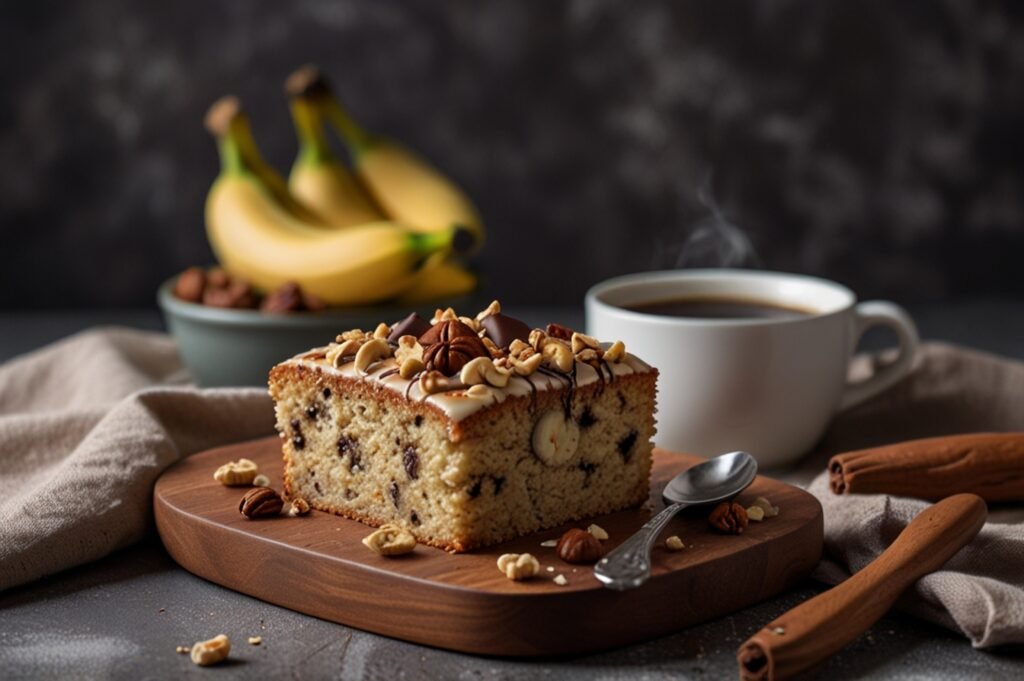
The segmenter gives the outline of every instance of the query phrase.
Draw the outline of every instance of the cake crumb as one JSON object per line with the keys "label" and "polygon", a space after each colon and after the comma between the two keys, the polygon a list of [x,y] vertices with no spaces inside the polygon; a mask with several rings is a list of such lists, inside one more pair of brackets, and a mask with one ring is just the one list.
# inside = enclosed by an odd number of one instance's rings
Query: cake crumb
{"label": "cake crumb", "polygon": [[568,584],[568,580],[563,574],[559,574],[553,579],[554,583],[560,586],[564,586]]}
{"label": "cake crumb", "polygon": [[250,645],[259,646],[262,642],[262,637],[257,635],[258,636],[252,636],[248,637],[248,642]]}

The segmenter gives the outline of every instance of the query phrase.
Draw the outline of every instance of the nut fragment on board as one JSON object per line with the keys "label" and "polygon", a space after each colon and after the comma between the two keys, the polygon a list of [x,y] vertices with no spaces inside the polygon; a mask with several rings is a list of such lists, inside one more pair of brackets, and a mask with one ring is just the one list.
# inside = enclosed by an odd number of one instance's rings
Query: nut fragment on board
{"label": "nut fragment on board", "polygon": [[558,539],[553,539],[549,540],[546,540],[540,543],[540,547],[551,548],[556,547],[558,543]]}
{"label": "nut fragment on board", "polygon": [[244,495],[239,505],[239,512],[248,519],[255,519],[275,516],[280,513],[283,507],[283,502],[279,494],[270,487],[255,487]]}
{"label": "nut fragment on board", "polygon": [[213,475],[214,479],[223,485],[228,486],[240,486],[251,485],[258,473],[258,467],[256,463],[247,459],[243,458],[236,461],[230,462],[223,465],[218,468]]}
{"label": "nut fragment on board", "polygon": [[393,556],[405,554],[414,550],[416,545],[416,538],[406,529],[394,524],[385,524],[369,535],[363,538],[362,543],[375,552],[384,556]]}
{"label": "nut fragment on board", "polygon": [[565,532],[559,540],[556,549],[558,556],[567,563],[584,564],[596,562],[603,553],[598,540],[589,532],[576,528],[571,528]]}
{"label": "nut fragment on board", "polygon": [[674,535],[669,537],[665,541],[665,545],[668,550],[673,551],[680,551],[684,549],[684,544],[679,536]]}
{"label": "nut fragment on board", "polygon": [[751,506],[746,509],[747,515],[749,520],[755,522],[760,522],[764,520],[765,516],[765,512],[763,508],[759,506]]}
{"label": "nut fragment on board", "polygon": [[270,479],[265,475],[259,473],[252,481],[252,485],[256,487],[270,487]]}
{"label": "nut fragment on board", "polygon": [[507,578],[514,581],[520,581],[528,579],[536,575],[540,570],[540,566],[539,561],[531,554],[525,553],[523,554],[503,554],[497,560],[497,566],[500,571],[504,573]]}
{"label": "nut fragment on board", "polygon": [[310,507],[307,501],[302,498],[295,498],[290,505],[287,514],[292,517],[300,516],[309,513]]}
{"label": "nut fragment on board", "polygon": [[595,524],[591,524],[586,530],[599,541],[604,541],[608,540],[609,536],[607,532],[601,527]]}
{"label": "nut fragment on board", "polygon": [[553,580],[555,584],[560,586],[564,586],[568,584],[567,578],[562,574],[558,574]]}
{"label": "nut fragment on board", "polygon": [[766,498],[762,496],[758,496],[753,502],[753,506],[760,507],[764,512],[764,517],[769,518],[776,517],[779,513],[779,508],[775,506]]}
{"label": "nut fragment on board", "polygon": [[190,653],[192,662],[200,666],[209,666],[217,664],[221,662],[228,657],[231,649],[230,639],[225,634],[221,634],[207,641],[198,642],[192,646]]}
{"label": "nut fragment on board", "polygon": [[748,527],[748,519],[746,511],[743,507],[736,503],[725,501],[715,507],[708,519],[709,524],[715,529],[720,532],[728,534],[741,534]]}
{"label": "nut fragment on board", "polygon": [[262,641],[262,637],[257,635],[258,636],[252,636],[248,637],[248,644],[256,646],[261,645]]}
{"label": "nut fragment on board", "polygon": [[191,650],[191,646],[178,645],[175,649],[177,653],[182,654],[188,654]]}

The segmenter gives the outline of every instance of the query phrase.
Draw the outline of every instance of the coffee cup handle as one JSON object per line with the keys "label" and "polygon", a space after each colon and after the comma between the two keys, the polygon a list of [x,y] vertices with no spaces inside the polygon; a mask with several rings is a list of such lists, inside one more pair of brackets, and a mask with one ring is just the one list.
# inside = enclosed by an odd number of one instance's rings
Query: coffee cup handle
{"label": "coffee cup handle", "polygon": [[886,326],[894,330],[897,335],[899,346],[897,359],[876,371],[874,375],[860,382],[848,384],[840,401],[839,410],[844,410],[864,402],[892,386],[907,375],[912,368],[919,342],[919,337],[915,324],[907,312],[897,305],[883,301],[870,301],[857,304],[855,310],[855,345],[868,328],[879,325]]}

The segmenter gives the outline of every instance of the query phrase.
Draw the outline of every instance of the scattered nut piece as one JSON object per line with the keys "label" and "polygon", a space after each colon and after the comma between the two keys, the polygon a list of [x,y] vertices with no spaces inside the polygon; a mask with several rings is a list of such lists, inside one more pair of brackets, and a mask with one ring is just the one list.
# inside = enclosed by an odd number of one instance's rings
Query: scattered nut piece
{"label": "scattered nut piece", "polygon": [[486,335],[482,335],[481,339],[491,358],[496,360],[505,357],[505,353]]}
{"label": "scattered nut piece", "polygon": [[380,322],[373,332],[373,339],[387,339],[390,333],[390,327],[386,323]]}
{"label": "scattered nut piece", "polygon": [[759,506],[751,506],[746,509],[747,516],[750,521],[759,522],[763,521],[765,517],[765,512],[763,508]]}
{"label": "scattered nut piece", "polygon": [[262,637],[257,635],[258,636],[252,636],[248,637],[248,642],[250,645],[259,646],[262,642]]}
{"label": "scattered nut piece", "polygon": [[673,551],[680,551],[684,549],[684,544],[679,536],[674,535],[669,537],[665,541],[665,545],[668,550]]}
{"label": "scattered nut piece", "polygon": [[263,474],[258,474],[252,481],[252,485],[256,487],[270,487],[270,480],[267,476]]}
{"label": "scattered nut piece", "polygon": [[570,340],[574,331],[568,327],[555,323],[549,323],[545,329],[548,336],[568,341]]}
{"label": "scattered nut piece", "polygon": [[558,574],[553,580],[555,584],[560,586],[564,586],[568,584],[568,580],[566,578],[563,574]]}
{"label": "scattered nut piece", "polygon": [[576,359],[584,363],[592,365],[596,365],[601,358],[600,351],[590,348],[585,348],[576,354]]}
{"label": "scattered nut piece", "polygon": [[552,572],[552,574],[555,570],[556,569],[552,566],[548,566],[545,568],[547,572]]}
{"label": "scattered nut piece", "polygon": [[212,639],[205,641],[199,642],[193,645],[190,652],[192,662],[200,666],[209,666],[217,664],[221,662],[228,657],[231,647],[230,640],[225,634],[220,634]]}
{"label": "scattered nut piece", "polygon": [[241,500],[239,507],[240,512],[247,518],[252,519],[275,516],[279,514],[283,507],[283,502],[279,494],[270,487],[255,487],[246,493]]}
{"label": "scattered nut piece", "polygon": [[417,374],[424,370],[425,366],[422,361],[422,360],[415,357],[409,357],[400,364],[399,371],[400,378],[410,380]]}
{"label": "scattered nut piece", "polygon": [[368,370],[374,363],[391,355],[391,347],[384,338],[374,338],[361,346],[355,356],[355,369],[361,373],[367,373]]}
{"label": "scattered nut piece", "polygon": [[420,344],[416,336],[410,335],[402,335],[397,342],[397,347],[394,352],[396,360],[400,365],[410,358],[418,359],[422,362],[423,358],[424,348]]}
{"label": "scattered nut piece", "polygon": [[363,340],[351,339],[339,341],[339,343],[330,345],[325,355],[326,361],[336,368],[340,368],[349,358],[357,354],[363,343]]}
{"label": "scattered nut piece", "polygon": [[541,352],[544,364],[563,373],[567,373],[571,372],[574,366],[575,360],[570,348],[565,342],[557,340],[550,339],[545,344]]}
{"label": "scattered nut piece", "polygon": [[592,349],[596,350],[601,348],[598,342],[595,338],[578,332],[573,332],[570,339],[571,347],[573,354],[578,354],[585,349]]}
{"label": "scattered nut piece", "polygon": [[521,581],[534,576],[540,571],[540,565],[537,559],[529,553],[522,554],[503,554],[497,560],[498,569],[503,572],[508,579],[515,581]]}
{"label": "scattered nut piece", "polygon": [[595,538],[600,541],[604,541],[608,540],[609,536],[607,532],[601,527],[595,524],[591,524],[586,530]]}
{"label": "scattered nut piece", "polygon": [[435,311],[434,315],[431,320],[431,324],[435,324],[441,321],[457,320],[459,315],[450,307],[445,310],[438,308]]}
{"label": "scattered nut piece", "polygon": [[362,341],[366,339],[366,333],[361,329],[356,328],[338,334],[336,338],[336,342],[341,343],[346,340],[353,340]]}
{"label": "scattered nut piece", "polygon": [[741,534],[746,528],[748,524],[748,519],[746,511],[741,505],[732,502],[726,501],[715,507],[708,519],[709,524],[715,529],[722,533],[731,534]]}
{"label": "scattered nut piece", "polygon": [[475,318],[478,322],[484,318],[501,312],[501,307],[498,300],[493,300],[488,306],[487,308],[477,314]]}
{"label": "scattered nut piece", "polygon": [[779,508],[775,506],[767,499],[759,496],[754,500],[753,505],[762,508],[764,512],[764,517],[767,518],[776,517],[779,513]]}
{"label": "scattered nut piece", "polygon": [[530,333],[528,339],[529,344],[536,352],[541,352],[547,340],[547,336],[545,332],[539,329],[533,329]]}
{"label": "scattered nut piece", "polygon": [[443,392],[453,389],[457,384],[451,380],[439,371],[435,370],[429,370],[424,372],[420,375],[419,384],[420,390],[427,395]]}
{"label": "scattered nut piece", "polygon": [[288,510],[288,515],[292,517],[300,516],[309,513],[310,507],[307,501],[302,498],[297,498],[292,501]]}
{"label": "scattered nut piece", "polygon": [[517,357],[509,357],[508,361],[514,372],[520,376],[528,376],[536,372],[540,367],[543,360],[543,356],[537,353],[533,353],[524,359]]}
{"label": "scattered nut piece", "polygon": [[416,543],[415,537],[406,529],[394,524],[385,524],[362,540],[363,544],[380,555],[387,556],[394,556],[408,553],[414,550]]}
{"label": "scattered nut piece", "polygon": [[251,485],[256,477],[258,472],[258,467],[256,463],[247,459],[243,458],[236,461],[227,463],[219,467],[215,472],[213,476],[215,480],[226,486],[238,486]]}
{"label": "scattered nut piece", "polygon": [[469,317],[461,316],[457,319],[475,332],[479,334],[483,328],[479,320]]}
{"label": "scattered nut piece", "polygon": [[192,647],[188,646],[178,645],[175,649],[177,653],[186,654],[190,653]]}
{"label": "scattered nut piece", "polygon": [[558,539],[550,539],[552,540],[547,540],[540,543],[540,546],[548,548],[552,548],[556,547],[558,543]]}
{"label": "scattered nut piece", "polygon": [[576,528],[571,528],[565,532],[559,540],[556,549],[558,556],[565,562],[575,564],[595,563],[602,555],[602,550],[597,538],[589,532]]}
{"label": "scattered nut piece", "polygon": [[626,355],[624,342],[620,341],[616,341],[603,353],[603,359],[608,362],[612,363],[616,363],[622,360]]}

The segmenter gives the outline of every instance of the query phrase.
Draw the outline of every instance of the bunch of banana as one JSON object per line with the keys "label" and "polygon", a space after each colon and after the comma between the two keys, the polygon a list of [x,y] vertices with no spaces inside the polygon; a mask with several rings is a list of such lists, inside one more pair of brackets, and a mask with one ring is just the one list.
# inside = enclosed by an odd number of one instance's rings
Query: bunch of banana
{"label": "bunch of banana", "polygon": [[[368,133],[351,118],[334,97],[324,77],[313,66],[304,66],[290,75],[285,85],[299,142],[299,151],[288,181],[288,186],[294,196],[319,213],[333,228],[346,228],[372,220],[391,218],[417,232],[432,233],[458,225],[468,230],[474,237],[474,250],[478,250],[484,239],[483,227],[478,212],[464,192],[419,157],[396,142]],[[401,304],[414,304],[468,293],[476,287],[478,279],[453,257],[437,253],[425,262],[416,281],[397,298]],[[349,153],[356,177],[331,149],[325,134],[325,124],[333,124]]]}
{"label": "bunch of banana", "polygon": [[288,281],[296,281],[308,292],[333,305],[356,305],[381,301],[404,293],[417,283],[423,265],[470,248],[474,241],[469,231],[449,221],[446,226],[430,231],[415,230],[369,211],[370,221],[338,228],[317,209],[294,196],[283,179],[263,159],[251,135],[249,124],[237,99],[227,96],[213,105],[206,118],[207,129],[217,138],[222,168],[209,193],[206,206],[206,222],[209,241],[224,269],[266,290],[273,289]]}

